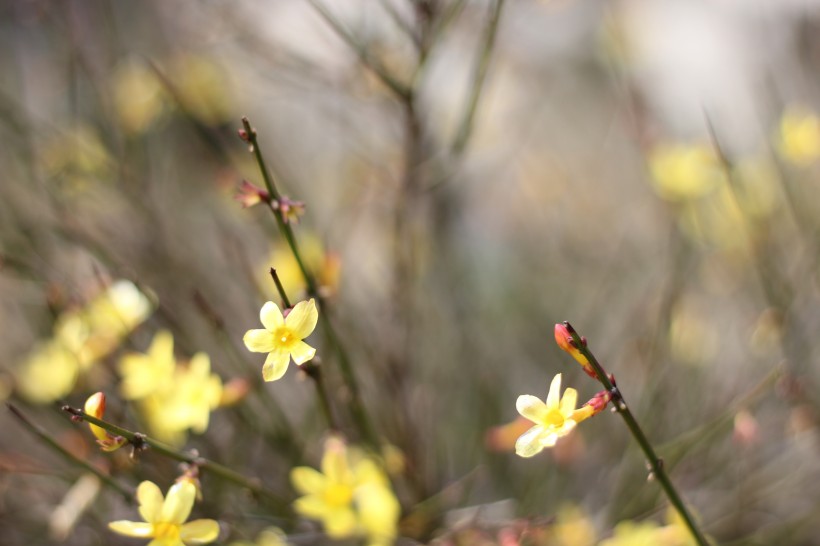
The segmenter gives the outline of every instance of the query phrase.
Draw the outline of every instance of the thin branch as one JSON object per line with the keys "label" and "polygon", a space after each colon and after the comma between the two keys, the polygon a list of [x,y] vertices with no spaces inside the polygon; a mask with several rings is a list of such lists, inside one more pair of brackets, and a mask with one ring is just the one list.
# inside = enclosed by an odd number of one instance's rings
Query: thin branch
{"label": "thin branch", "polygon": [[256,480],[250,479],[227,467],[194,454],[190,454],[178,451],[168,445],[153,439],[143,434],[126,429],[89,415],[83,410],[66,405],[61,409],[78,419],[98,426],[115,435],[125,438],[137,451],[149,448],[158,453],[173,460],[190,464],[250,491],[259,497],[264,498],[284,511],[289,510],[287,502],[279,495],[265,488]]}
{"label": "thin branch", "polygon": [[358,42],[348,30],[344,28],[340,21],[333,16],[322,3],[317,0],[306,0],[322,17],[333,29],[337,34],[357,55],[362,63],[376,74],[382,82],[386,85],[401,99],[405,100],[412,95],[412,91],[404,84],[400,82],[393,76],[375,59],[370,56],[366,47]]}
{"label": "thin branch", "polygon": [[79,466],[92,473],[108,486],[117,491],[129,503],[134,503],[134,492],[124,486],[86,461],[76,456],[67,450],[59,443],[52,438],[51,435],[38,425],[29,420],[17,407],[10,403],[5,403],[8,409],[25,427],[29,431],[41,440],[54,451],[72,463]]}
{"label": "thin branch", "polygon": [[662,459],[658,456],[639,424],[631,412],[622,394],[589,349],[586,343],[570,324],[565,320],[564,324],[572,338],[573,344],[587,360],[594,371],[597,378],[611,394],[614,408],[621,416],[646,457],[652,475],[660,484],[671,503],[676,509],[695,540],[698,546],[710,546],[671,480],[668,476]]}

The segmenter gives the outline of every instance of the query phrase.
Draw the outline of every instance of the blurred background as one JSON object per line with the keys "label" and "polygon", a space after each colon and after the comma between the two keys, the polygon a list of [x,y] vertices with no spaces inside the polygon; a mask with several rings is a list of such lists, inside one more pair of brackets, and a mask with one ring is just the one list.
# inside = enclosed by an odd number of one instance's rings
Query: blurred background
{"label": "blurred background", "polygon": [[[401,464],[394,485],[403,508],[400,543],[497,544],[504,529],[527,527],[535,544],[597,545],[624,519],[664,524],[666,504],[620,418],[607,411],[534,459],[517,458],[501,426],[515,420],[518,394],[543,396],[556,373],[586,401],[599,389],[553,341],[553,324],[569,319],[611,373],[706,531],[722,544],[820,544],[820,503],[817,416],[820,239],[820,3],[811,1],[555,0],[300,0],[169,2],[6,0],[0,3],[0,395],[62,445],[129,486],[150,478],[165,490],[179,473],[178,464],[149,451],[133,462],[125,451],[101,453],[87,431],[58,411],[63,402],[79,407],[96,390],[108,395],[108,420],[162,437],[148,411],[123,395],[123,356],[148,351],[157,332],[169,331],[178,360],[206,352],[224,390],[207,423],[163,438],[226,465],[293,499],[288,473],[295,463],[317,466],[326,430],[312,385],[292,367],[283,380],[263,385],[257,381],[264,356],[245,350],[243,332],[259,326],[259,307],[277,296],[267,270],[276,267],[293,302],[306,298],[305,284],[269,210],[235,199],[241,179],[263,186],[253,155],[235,133],[247,115],[282,194],[305,203],[305,213],[293,227],[352,366],[374,428]],[[0,415],[0,541],[4,544],[134,544],[107,531],[106,522],[137,516],[115,491],[80,480],[88,474],[33,435],[7,410]],[[221,543],[253,539],[261,527],[291,524],[230,485],[205,475],[200,515],[222,521]],[[321,325],[312,338],[345,432],[353,444],[361,440],[348,416],[349,393]],[[294,544],[324,543],[308,534]]]}

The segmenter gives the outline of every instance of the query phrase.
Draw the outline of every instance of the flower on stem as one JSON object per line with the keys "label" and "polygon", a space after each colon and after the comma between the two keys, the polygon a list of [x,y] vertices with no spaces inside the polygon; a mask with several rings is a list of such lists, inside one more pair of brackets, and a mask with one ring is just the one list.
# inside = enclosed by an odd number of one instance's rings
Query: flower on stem
{"label": "flower on stem", "polygon": [[304,215],[305,209],[305,204],[300,201],[295,201],[285,196],[283,196],[278,199],[271,200],[271,207],[275,210],[280,210],[282,216],[282,220],[287,223],[297,224],[300,216]]}
{"label": "flower on stem", "polygon": [[264,381],[273,381],[282,377],[287,369],[291,358],[298,366],[310,360],[315,356],[315,349],[303,341],[314,329],[318,320],[318,312],[314,299],[296,304],[285,317],[274,302],[266,302],[260,312],[260,319],[265,329],[248,330],[243,339],[246,346],[252,352],[268,353],[263,368]]}
{"label": "flower on stem", "polygon": [[[122,447],[127,441],[124,437],[113,435],[104,429],[96,425],[89,423],[89,426],[98,443],[103,451],[110,452]],[[105,396],[103,392],[98,392],[88,398],[84,406],[84,412],[98,419],[103,419],[105,408]]]}
{"label": "flower on stem", "polygon": [[545,403],[533,395],[522,395],[518,397],[516,404],[518,412],[524,417],[536,424],[520,436],[516,442],[515,448],[518,455],[524,457],[532,457],[547,447],[552,447],[560,437],[567,436],[575,427],[577,422],[574,418],[577,393],[575,389],[567,388],[562,398],[560,394],[561,382],[561,374],[557,374],[553,379]]}
{"label": "flower on stem", "polygon": [[249,208],[261,202],[270,202],[270,196],[269,192],[253,184],[246,180],[242,180],[233,198],[240,203],[243,208]]}
{"label": "flower on stem", "polygon": [[148,546],[184,546],[198,544],[206,544],[215,541],[219,534],[219,524],[213,519],[202,519],[186,522],[193,506],[196,495],[196,487],[187,480],[176,483],[169,490],[165,499],[157,485],[149,481],[142,482],[137,489],[137,498],[139,505],[139,513],[146,522],[116,521],[109,523],[109,528],[116,533],[133,537],[153,539]]}
{"label": "flower on stem", "polygon": [[[565,324],[556,324],[554,330],[555,339],[559,347],[568,353],[577,361],[581,364],[586,374],[595,379],[597,379],[596,373],[587,358],[581,352]],[[586,340],[582,337],[582,343],[586,345]]]}
{"label": "flower on stem", "polygon": [[603,411],[612,399],[612,393],[606,390],[602,390],[580,408],[573,412],[572,419],[577,423],[589,418]]}
{"label": "flower on stem", "polygon": [[321,463],[322,473],[310,467],[296,467],[291,472],[291,479],[296,490],[304,495],[295,501],[294,508],[300,514],[321,521],[328,536],[335,539],[366,535],[369,546],[385,546],[393,543],[397,532],[397,524],[400,513],[400,507],[385,474],[374,461],[353,450],[348,450],[344,442],[335,436],[325,442],[325,450]]}

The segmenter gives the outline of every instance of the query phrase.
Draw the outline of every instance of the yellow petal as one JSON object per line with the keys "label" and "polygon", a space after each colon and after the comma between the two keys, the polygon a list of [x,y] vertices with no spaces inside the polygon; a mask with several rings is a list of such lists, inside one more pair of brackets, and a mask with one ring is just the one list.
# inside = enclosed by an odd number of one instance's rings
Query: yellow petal
{"label": "yellow petal", "polygon": [[296,467],[291,470],[290,477],[292,484],[297,491],[302,494],[315,494],[321,492],[326,486],[327,481],[324,475],[312,468],[308,467]]}
{"label": "yellow petal", "polygon": [[185,481],[174,484],[170,489],[163,504],[160,518],[162,522],[183,524],[190,514],[196,495],[196,488],[192,483]]}
{"label": "yellow petal", "polygon": [[136,495],[139,505],[139,512],[145,521],[151,523],[158,522],[163,504],[163,496],[161,491],[157,485],[149,481],[143,481],[138,487]]}
{"label": "yellow petal", "polygon": [[303,339],[310,335],[317,323],[318,319],[318,311],[316,307],[314,299],[310,299],[308,302],[302,301],[296,304],[285,320],[285,324],[297,339]]}
{"label": "yellow petal", "polygon": [[297,342],[292,344],[290,351],[291,356],[296,364],[300,365],[310,360],[314,357],[316,351],[314,348],[302,341]]}
{"label": "yellow petal", "polygon": [[294,501],[293,505],[296,512],[304,516],[315,519],[321,519],[328,511],[333,509],[323,500],[322,495],[308,495],[299,498]]}
{"label": "yellow petal", "polygon": [[122,535],[141,538],[148,538],[153,536],[153,524],[149,523],[125,521],[124,520],[111,522],[108,525],[111,530]]}
{"label": "yellow petal", "polygon": [[534,422],[538,423],[542,423],[547,412],[547,407],[545,403],[535,396],[529,395],[520,395],[516,402],[516,408],[520,415]]}
{"label": "yellow petal", "polygon": [[350,469],[348,464],[346,447],[343,441],[338,438],[332,437],[325,441],[325,451],[321,463],[322,472],[331,483],[348,483],[350,479]]}
{"label": "yellow petal", "polygon": [[260,320],[267,330],[274,331],[280,327],[285,323],[283,316],[278,306],[274,302],[268,301],[263,306],[260,311]]}
{"label": "yellow petal", "polygon": [[561,380],[562,374],[557,374],[553,379],[551,383],[546,401],[546,405],[548,410],[558,409],[559,405],[560,397]]}
{"label": "yellow petal", "polygon": [[546,432],[545,428],[539,425],[536,425],[519,437],[515,446],[516,454],[522,457],[531,457],[543,450],[544,446],[541,441],[541,438]]}
{"label": "yellow petal", "polygon": [[248,350],[255,352],[267,353],[273,351],[277,346],[272,333],[264,329],[256,329],[247,331],[243,338],[243,340]]}
{"label": "yellow petal", "polygon": [[216,540],[220,531],[219,525],[217,521],[210,519],[200,519],[186,523],[180,527],[180,539],[186,543],[191,544],[205,544]]}
{"label": "yellow petal", "polygon": [[285,373],[288,367],[290,361],[290,357],[288,353],[275,350],[269,353],[263,366],[262,373],[265,381],[274,381],[280,379]]}
{"label": "yellow petal", "polygon": [[353,510],[349,509],[337,509],[325,514],[323,521],[327,535],[332,538],[341,538],[348,537],[354,534],[356,530],[357,524],[356,516]]}
{"label": "yellow petal", "polygon": [[392,491],[388,487],[372,484],[357,489],[356,496],[356,503],[361,523],[371,538],[393,543],[387,539],[393,538],[397,533],[397,524],[400,514],[400,506]]}
{"label": "yellow petal", "polygon": [[560,411],[563,416],[567,419],[574,412],[577,401],[577,391],[572,388],[567,388],[560,402]]}

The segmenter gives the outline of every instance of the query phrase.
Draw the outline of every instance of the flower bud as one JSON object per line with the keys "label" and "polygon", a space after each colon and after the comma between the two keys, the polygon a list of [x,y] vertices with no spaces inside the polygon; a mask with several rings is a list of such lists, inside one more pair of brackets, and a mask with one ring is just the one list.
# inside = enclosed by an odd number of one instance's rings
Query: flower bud
{"label": "flower bud", "polygon": [[257,204],[262,201],[270,201],[270,194],[265,190],[254,185],[246,180],[242,180],[233,198],[240,203],[244,209]]}
{"label": "flower bud", "polygon": [[608,390],[603,390],[599,392],[585,404],[574,412],[571,418],[578,423],[595,415],[603,411],[612,399],[612,395]]}
{"label": "flower bud", "polygon": [[[104,429],[96,425],[89,423],[89,427],[96,438],[98,443],[103,451],[114,451],[126,443],[126,439],[119,436],[114,436]],[[87,415],[94,417],[98,419],[102,419],[105,411],[105,396],[103,392],[98,392],[88,398],[84,406],[84,410]]]}
{"label": "flower bud", "polygon": [[[556,324],[554,329],[555,339],[559,347],[570,355],[583,366],[585,373],[594,379],[598,379],[595,372],[587,358],[582,354],[572,336],[566,324]],[[585,339],[582,338],[582,344],[586,344]]]}

